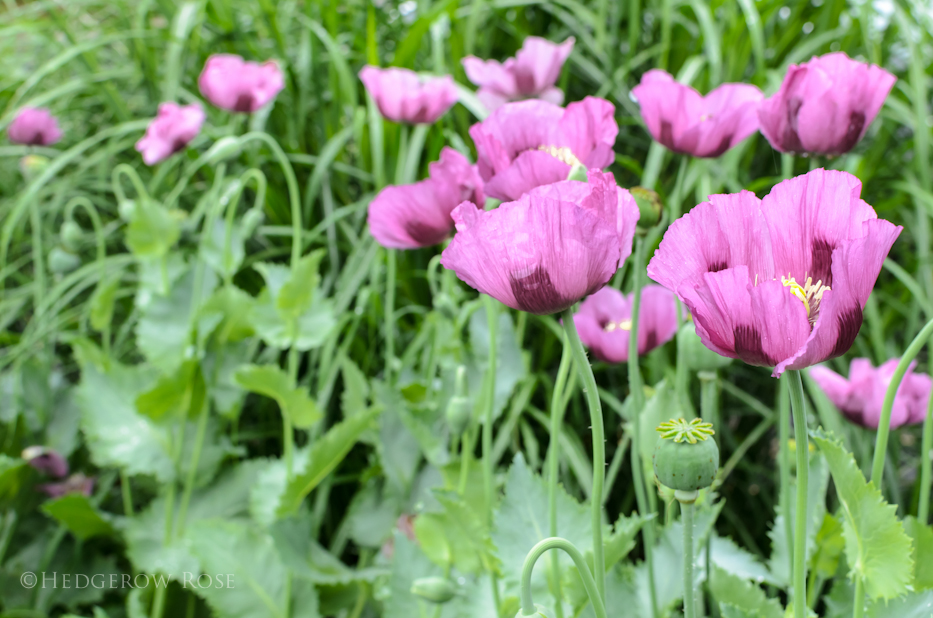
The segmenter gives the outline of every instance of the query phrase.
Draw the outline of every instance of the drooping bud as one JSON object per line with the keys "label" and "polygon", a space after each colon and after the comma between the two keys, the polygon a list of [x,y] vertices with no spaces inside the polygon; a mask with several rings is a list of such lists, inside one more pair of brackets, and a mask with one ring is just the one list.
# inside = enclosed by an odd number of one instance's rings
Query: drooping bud
{"label": "drooping bud", "polygon": [[452,435],[460,435],[468,426],[472,417],[472,407],[468,396],[466,380],[466,369],[464,365],[458,366],[456,375],[454,393],[448,403],[446,410],[446,417],[448,425]]}
{"label": "drooping bud", "polygon": [[69,252],[59,247],[54,247],[49,253],[48,258],[49,268],[51,272],[58,274],[64,274],[72,271],[76,269],[82,264],[79,256]]}
{"label": "drooping bud", "polygon": [[677,340],[678,354],[689,369],[693,371],[713,371],[727,366],[732,362],[731,358],[722,356],[706,347],[695,331],[695,324],[691,319],[682,325],[677,334]]}
{"label": "drooping bud", "polygon": [[244,215],[241,221],[242,234],[244,238],[249,238],[264,219],[264,214],[260,208],[250,208]]}
{"label": "drooping bud", "polygon": [[241,152],[241,146],[239,137],[227,136],[216,141],[207,152],[205,156],[211,164],[214,164],[238,157]]}
{"label": "drooping bud", "polygon": [[43,446],[30,446],[22,451],[21,456],[30,466],[39,471],[54,477],[59,478],[66,476],[69,470],[68,464],[64,457],[54,450]]}
{"label": "drooping bud", "polygon": [[36,154],[30,154],[20,158],[19,166],[21,173],[27,182],[33,179],[46,169],[50,161],[48,157]]}
{"label": "drooping bud", "polygon": [[446,578],[434,576],[416,579],[411,586],[411,593],[433,603],[442,604],[447,602],[454,598],[458,591],[458,587],[451,581]]}
{"label": "drooping bud", "polygon": [[690,421],[680,418],[663,422],[657,429],[660,435],[656,445],[653,457],[653,465],[656,477],[660,483],[675,490],[675,497],[682,502],[692,502],[696,500],[697,490],[708,487],[713,483],[719,468],[719,451],[715,440],[708,439],[714,434],[712,425],[697,418]]}
{"label": "drooping bud", "polygon": [[60,229],[60,239],[65,249],[73,253],[76,253],[83,237],[83,232],[80,226],[74,220],[66,220]]}
{"label": "drooping bud", "polygon": [[659,196],[655,191],[642,187],[634,187],[629,190],[635,200],[639,210],[640,216],[638,223],[638,227],[645,229],[653,227],[660,221],[663,208],[663,204]]}

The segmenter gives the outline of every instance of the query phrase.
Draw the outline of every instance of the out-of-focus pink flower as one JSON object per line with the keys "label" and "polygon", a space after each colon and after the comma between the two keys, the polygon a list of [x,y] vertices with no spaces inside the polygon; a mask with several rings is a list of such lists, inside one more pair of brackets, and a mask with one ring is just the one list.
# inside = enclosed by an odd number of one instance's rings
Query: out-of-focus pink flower
{"label": "out-of-focus pink flower", "polygon": [[458,101],[458,94],[452,77],[448,75],[425,79],[420,78],[418,74],[408,69],[396,68],[388,68],[384,69],[368,65],[360,71],[359,76],[366,89],[373,98],[384,117],[395,122],[411,124],[432,124],[451,108]]}
{"label": "out-of-focus pink flower", "polygon": [[[877,368],[873,367],[869,359],[857,358],[851,361],[848,380],[825,366],[814,366],[808,372],[836,407],[851,421],[868,428],[878,429],[885,395],[899,362],[897,358],[889,360]],[[912,363],[896,392],[892,410],[890,427],[894,428],[907,424],[918,424],[924,421],[933,384],[929,376],[914,373]]]}
{"label": "out-of-focus pink flower", "polygon": [[94,477],[88,477],[81,473],[77,473],[72,475],[62,482],[39,485],[38,489],[53,498],[58,498],[71,493],[79,493],[89,497],[92,494],[95,482]]}
{"label": "out-of-focus pink flower", "polygon": [[877,66],[851,60],[843,51],[812,58],[808,63],[790,66],[778,92],[763,102],[759,109],[760,129],[774,148],[782,152],[836,155],[848,152],[858,143],[879,111],[896,80],[895,76]]}
{"label": "out-of-focus pink flower", "polygon": [[564,108],[544,101],[532,100],[504,104],[484,120],[472,126],[469,130],[477,149],[478,164],[487,195],[502,200],[516,200],[533,188],[566,179],[574,164],[581,164],[590,169],[607,167],[614,159],[613,147],[619,129],[614,117],[615,107],[605,99],[587,97]]}
{"label": "out-of-focus pink flower", "polygon": [[17,115],[8,127],[8,135],[11,142],[19,144],[35,146],[49,146],[59,141],[62,136],[57,120],[47,109],[40,108],[24,107]]}
{"label": "out-of-focus pink flower", "polygon": [[574,38],[570,37],[560,44],[555,44],[542,38],[531,36],[524,39],[522,47],[516,54],[515,58],[509,58],[503,63],[493,60],[482,60],[473,56],[468,56],[461,61],[469,81],[480,87],[476,94],[481,102],[492,111],[511,101],[533,98],[541,99],[559,105],[563,102],[563,92],[554,86],[559,76],[563,65],[574,47]]}
{"label": "out-of-focus pink flower", "polygon": [[863,310],[883,262],[902,228],[879,218],[871,206],[860,199],[861,182],[846,172],[818,170],[781,182],[761,201],[752,192],[714,196],[671,225],[648,267],[649,276],[677,294],[693,314],[697,333],[708,348],[722,355],[760,366],[774,367],[773,375],[778,378],[785,369],[801,369],[844,354],[852,345],[862,323]]}
{"label": "out-of-focus pink flower", "polygon": [[653,138],[672,151],[699,157],[718,157],[758,130],[758,108],[763,98],[761,91],[754,86],[746,84],[722,84],[704,97],[692,87],[676,82],[672,76],[663,70],[653,69],[644,74],[639,85],[634,88],[632,92],[639,102],[642,116]]}
{"label": "out-of-focus pink flower", "polygon": [[60,478],[68,475],[69,467],[67,461],[63,456],[56,451],[50,448],[41,446],[30,446],[23,450],[21,456],[30,466],[39,471],[56,478]]}
{"label": "out-of-focus pink flower", "polygon": [[198,80],[200,92],[215,106],[232,112],[253,113],[272,101],[284,87],[284,78],[281,70],[276,62],[268,61],[262,64],[246,61],[238,55],[226,54],[216,54],[209,57]]}
{"label": "out-of-focus pink flower", "polygon": [[143,161],[148,165],[153,165],[169,157],[173,154],[185,148],[188,143],[198,135],[205,118],[205,113],[199,104],[192,104],[185,106],[180,106],[172,102],[166,102],[159,105],[157,117],[147,126],[146,135],[135,144],[136,150],[142,154]]}
{"label": "out-of-focus pink flower", "polygon": [[450,212],[462,202],[469,201],[482,206],[485,202],[482,181],[476,169],[462,154],[446,146],[441,153],[439,161],[429,164],[429,178],[413,184],[386,187],[370,202],[368,217],[371,235],[384,247],[398,249],[411,249],[439,244],[454,231],[454,223]]}
{"label": "out-of-focus pink flower", "polygon": [[631,241],[639,214],[633,198],[615,184],[612,174],[590,171],[589,182],[565,181],[531,191],[517,201],[504,203],[494,210],[484,211],[471,203],[463,203],[452,212],[458,231],[442,255],[441,263],[469,285],[515,309],[543,315],[562,311],[605,285],[616,271],[620,262],[631,254]]}
{"label": "out-of-focus pink flower", "polygon": [[[603,287],[581,303],[579,310],[574,316],[574,321],[582,341],[599,360],[612,363],[621,363],[628,360],[629,337],[632,327],[632,310],[633,294],[625,295],[613,287]],[[638,354],[643,355],[671,340],[678,329],[675,298],[672,292],[661,286],[648,284],[642,290],[639,312],[638,337]]]}

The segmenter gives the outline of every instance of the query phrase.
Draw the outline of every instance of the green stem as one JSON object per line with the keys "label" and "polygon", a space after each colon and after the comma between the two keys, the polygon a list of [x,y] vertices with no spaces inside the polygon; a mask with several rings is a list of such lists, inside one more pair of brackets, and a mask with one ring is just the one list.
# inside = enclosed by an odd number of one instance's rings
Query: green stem
{"label": "green stem", "polygon": [[884,464],[890,430],[890,421],[895,395],[904,376],[911,363],[933,334],[933,321],[931,319],[914,339],[901,358],[888,386],[885,396],[877,433],[875,449],[872,464],[871,480],[880,491],[882,486]]}
{"label": "green stem", "polygon": [[920,496],[919,502],[918,519],[922,525],[927,526],[929,519],[929,511],[931,487],[931,467],[933,467],[933,462],[931,462],[931,449],[933,449],[933,396],[929,401],[927,411],[924,419],[922,436],[921,457]]}
{"label": "green stem", "polygon": [[196,433],[194,447],[189,464],[189,468],[182,494],[177,520],[178,524],[175,531],[176,538],[180,538],[184,533],[187,511],[194,487],[197,475],[197,471],[205,436],[210,407],[206,396],[201,406]]}
{"label": "green stem", "polygon": [[[559,437],[564,415],[563,395],[570,367],[572,355],[565,338],[560,363],[551,401],[550,438],[548,457],[549,474],[548,481],[549,525],[549,535],[555,538],[558,534],[557,497],[559,470]],[[559,618],[563,618],[562,595],[558,554],[551,555],[551,571],[554,584],[555,612]]]}
{"label": "green stem", "polygon": [[681,503],[683,531],[683,553],[684,557],[683,564],[684,610],[684,618],[696,618],[695,605],[695,596],[693,570],[693,541],[694,513],[695,507],[693,502]]}
{"label": "green stem", "polygon": [[391,378],[395,354],[394,345],[395,324],[394,315],[397,266],[396,261],[396,252],[392,249],[386,249],[387,260],[386,287],[384,316],[385,328],[385,374],[387,382],[391,382]]}
{"label": "green stem", "polygon": [[864,612],[865,598],[863,581],[861,577],[857,575],[856,578],[854,595],[853,600],[853,618],[862,618]]}
{"label": "green stem", "polygon": [[793,596],[795,616],[807,617],[806,570],[807,509],[809,467],[809,455],[806,410],[801,376],[798,370],[789,370],[788,385],[795,432],[797,468],[797,485],[795,511],[793,570]]}
{"label": "green stem", "polygon": [[783,153],[781,156],[781,175],[783,179],[788,179],[793,176],[794,160],[794,154]]}
{"label": "green stem", "polygon": [[605,566],[602,536],[602,499],[605,474],[605,439],[601,403],[595,378],[573,320],[572,308],[565,311],[563,317],[563,324],[567,343],[571,349],[574,363],[583,382],[592,428],[593,450],[593,479],[591,497],[591,514],[593,533],[594,572],[598,594],[602,601],[605,597]]}
{"label": "green stem", "polygon": [[[293,470],[294,436],[294,432],[290,416],[282,409],[283,429],[283,455],[286,467],[286,478],[290,478]],[[289,348],[288,355],[288,369],[289,383],[294,385],[297,384],[298,365],[298,350],[294,344]]]}
{"label": "green stem", "polygon": [[718,431],[719,423],[719,413],[717,403],[717,395],[718,379],[716,371],[701,371],[697,374],[701,384],[701,416],[704,422],[712,423],[717,430],[715,438],[718,443],[720,439]]}
{"label": "green stem", "polygon": [[123,470],[120,471],[121,481],[121,490],[124,512],[125,517],[130,517],[134,516],[132,493],[129,475]]}
{"label": "green stem", "polygon": [[531,581],[534,566],[538,558],[550,549],[559,549],[568,554],[573,561],[581,577],[583,584],[594,610],[596,618],[607,618],[606,612],[602,597],[597,588],[597,580],[594,579],[582,554],[571,542],[563,538],[551,538],[542,540],[534,546],[526,557],[523,565],[521,579],[521,616],[532,616],[538,613],[533,601]]}
{"label": "green stem", "polygon": [[[493,456],[493,430],[497,360],[498,305],[496,300],[487,295],[483,295],[489,333],[489,358],[487,370],[487,378],[484,383],[484,420],[482,430],[482,455],[484,490],[486,505],[486,522],[488,526],[492,526],[495,491],[493,476],[494,465]],[[493,572],[490,579],[494,601],[497,609],[500,605],[497,576]]]}
{"label": "green stem", "polygon": [[407,184],[415,182],[422,153],[427,134],[431,126],[426,124],[417,124],[411,132],[403,169],[399,184]]}
{"label": "green stem", "polygon": [[[787,549],[786,556],[793,556],[793,525],[791,515],[791,500],[790,489],[791,485],[790,460],[790,436],[791,418],[788,382],[791,378],[789,372],[779,385],[779,459],[780,489],[780,502],[783,516]],[[789,562],[787,575],[789,580],[791,575],[791,565]]]}
{"label": "green stem", "polygon": [[[641,452],[641,413],[645,404],[643,384],[638,361],[637,345],[641,296],[645,257],[645,240],[639,237],[636,241],[633,263],[633,286],[632,327],[630,332],[628,366],[630,396],[632,400],[633,427],[632,436],[631,462],[638,512],[643,518],[654,512],[650,507],[645,485],[644,468]],[[657,604],[657,596],[655,586],[653,552],[655,540],[655,533],[652,521],[647,521],[642,527],[642,533],[646,565],[648,569],[649,592],[651,601],[651,617],[656,618],[660,615]]]}

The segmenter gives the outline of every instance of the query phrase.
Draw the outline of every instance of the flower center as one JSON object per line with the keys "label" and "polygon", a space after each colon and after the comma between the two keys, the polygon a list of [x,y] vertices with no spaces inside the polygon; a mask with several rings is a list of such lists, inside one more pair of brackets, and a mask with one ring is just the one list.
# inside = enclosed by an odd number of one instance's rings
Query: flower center
{"label": "flower center", "polygon": [[705,441],[715,433],[711,423],[704,422],[699,418],[695,418],[689,421],[682,418],[677,418],[666,421],[660,424],[656,429],[660,434],[661,438],[670,439],[677,443],[688,442],[692,444]]}
{"label": "flower center", "polygon": [[605,332],[613,332],[619,330],[630,331],[632,327],[632,320],[630,319],[614,322],[609,322],[605,324],[603,328]]}
{"label": "flower center", "polygon": [[823,284],[821,279],[814,283],[812,277],[808,277],[803,285],[799,284],[789,273],[787,277],[781,277],[781,281],[785,287],[789,288],[789,291],[803,303],[808,315],[808,319],[811,325],[815,323],[819,315],[819,310],[822,297],[825,291],[832,289],[828,286]]}
{"label": "flower center", "polygon": [[571,166],[578,165],[582,165],[582,163],[573,153],[568,147],[559,147],[551,145],[542,145],[537,148],[537,150],[545,152],[564,163]]}

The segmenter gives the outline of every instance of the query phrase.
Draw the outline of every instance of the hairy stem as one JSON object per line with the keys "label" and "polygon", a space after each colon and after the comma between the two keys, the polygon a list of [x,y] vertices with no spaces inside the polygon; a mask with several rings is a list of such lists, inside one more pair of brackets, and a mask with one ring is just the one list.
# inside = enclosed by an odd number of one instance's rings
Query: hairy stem
{"label": "hairy stem", "polygon": [[807,508],[809,466],[809,455],[806,410],[802,383],[799,371],[790,369],[788,383],[791,406],[793,415],[796,445],[797,473],[797,485],[795,509],[794,545],[793,564],[793,596],[795,616],[807,617],[806,570]]}

